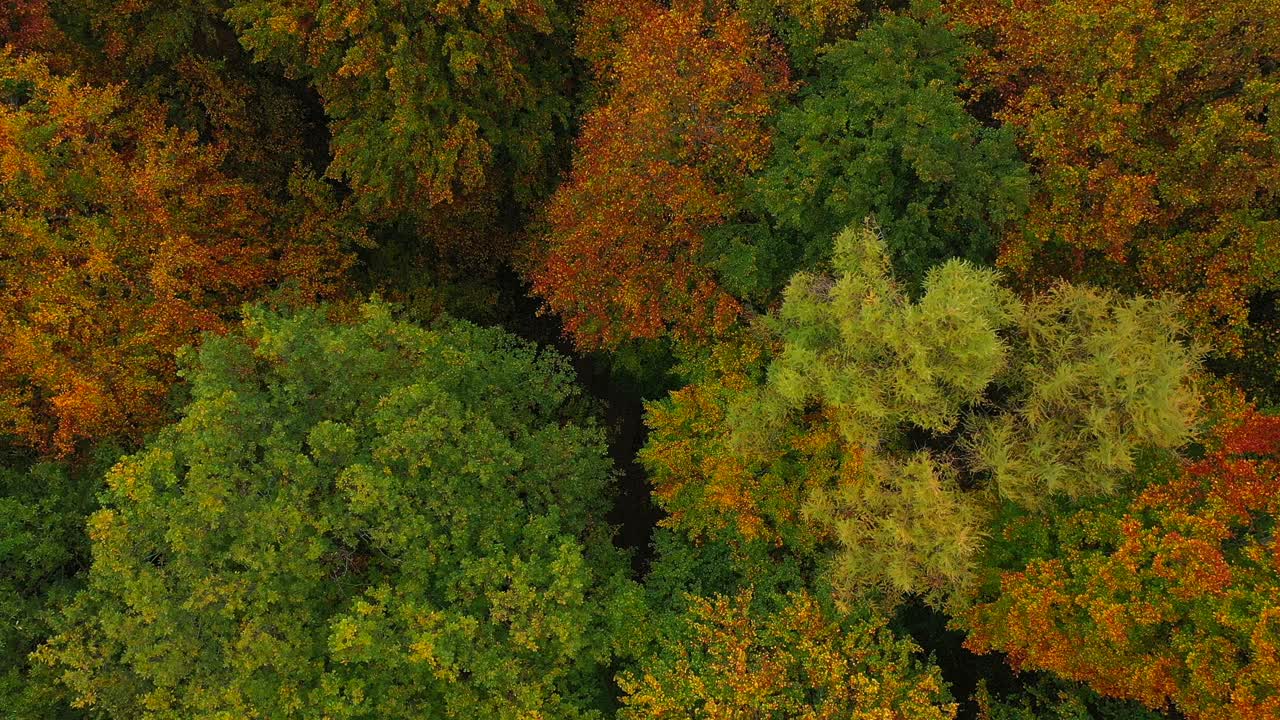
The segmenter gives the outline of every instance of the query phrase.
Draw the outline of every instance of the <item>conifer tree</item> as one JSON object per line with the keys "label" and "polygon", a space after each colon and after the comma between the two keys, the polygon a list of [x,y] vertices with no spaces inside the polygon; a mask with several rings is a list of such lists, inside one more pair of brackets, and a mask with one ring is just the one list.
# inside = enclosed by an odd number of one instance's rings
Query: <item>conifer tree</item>
{"label": "conifer tree", "polygon": [[1023,303],[999,284],[996,272],[956,259],[928,271],[919,300],[911,300],[892,272],[886,242],[870,226],[843,232],[835,241],[834,276],[800,272],[787,288],[781,308],[766,321],[771,337],[757,342],[756,359],[730,347],[723,354],[746,362],[717,366],[696,384],[649,408],[653,435],[643,457],[655,478],[655,497],[673,513],[667,524],[690,533],[741,541],[761,537],[808,557],[825,558],[825,577],[845,600],[871,595],[892,604],[908,593],[940,606],[968,596],[990,514],[1003,499],[1036,509],[1055,496],[1082,498],[1113,491],[1143,448],[1175,448],[1187,439],[1198,404],[1193,382],[1198,355],[1181,342],[1175,304],[1064,286]]}

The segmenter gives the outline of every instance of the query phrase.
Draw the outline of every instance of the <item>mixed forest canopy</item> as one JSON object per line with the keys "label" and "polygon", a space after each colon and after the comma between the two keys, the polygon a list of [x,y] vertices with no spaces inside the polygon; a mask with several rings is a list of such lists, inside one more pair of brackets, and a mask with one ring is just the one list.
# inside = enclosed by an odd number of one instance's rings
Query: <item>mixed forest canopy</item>
{"label": "mixed forest canopy", "polygon": [[501,720],[1280,720],[1280,3],[1266,0],[321,0],[0,0],[0,718],[85,720],[497,718]]}

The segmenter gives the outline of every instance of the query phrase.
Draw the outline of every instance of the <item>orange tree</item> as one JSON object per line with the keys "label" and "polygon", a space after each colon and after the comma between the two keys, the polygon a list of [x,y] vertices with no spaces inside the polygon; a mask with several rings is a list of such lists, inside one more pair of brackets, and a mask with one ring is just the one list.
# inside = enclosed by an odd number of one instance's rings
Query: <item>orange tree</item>
{"label": "orange tree", "polygon": [[528,273],[534,289],[561,318],[580,348],[609,348],[631,339],[660,337],[669,330],[677,337],[696,337],[727,326],[739,310],[736,302],[718,286],[711,272],[700,260],[703,232],[732,215],[743,177],[760,167],[769,149],[767,122],[775,103],[790,87],[785,62],[767,38],[754,32],[742,17],[719,6],[705,11],[702,2],[679,2],[668,11],[653,6],[645,19],[626,18],[635,29],[624,34],[612,60],[602,66],[615,76],[607,101],[586,116],[570,179],[552,196],[545,244]]}
{"label": "orange tree", "polygon": [[987,559],[991,567],[1006,571],[991,575],[984,598],[957,621],[971,632],[967,644],[977,652],[1003,651],[1017,668],[1050,670],[1066,678],[1084,681],[1105,695],[1136,700],[1154,708],[1173,707],[1192,720],[1280,719],[1280,553],[1275,532],[1280,510],[1280,418],[1247,409],[1227,417],[1214,429],[1202,458],[1183,461],[1168,455],[1150,460],[1135,478],[1136,492],[1061,513],[1051,522],[1019,512],[1007,513],[999,524]]}
{"label": "orange tree", "polygon": [[1034,285],[1056,274],[1151,291],[1170,290],[1188,294],[1187,311],[1201,337],[1225,355],[1237,354],[1246,338],[1249,300],[1280,285],[1280,228],[1275,207],[1280,196],[1280,120],[1274,111],[1280,92],[1274,61],[1280,54],[1280,5],[1270,0],[1027,0],[950,0],[946,4],[956,22],[975,28],[988,47],[970,66],[974,88],[997,103],[996,117],[1015,128],[1040,180],[1026,229],[1008,234],[1000,261]]}
{"label": "orange tree", "polygon": [[277,279],[280,266],[303,274],[302,291],[313,294],[330,280],[330,270],[346,261],[327,237],[312,246],[293,229],[281,237],[290,248],[273,247],[268,203],[251,187],[220,173],[221,154],[166,124],[156,108],[124,109],[117,88],[95,88],[50,73],[41,60],[0,55],[0,287],[0,429],[44,451],[69,452],[79,440],[116,435],[135,436],[159,422],[174,375],[174,353],[206,331],[219,331],[238,305]]}

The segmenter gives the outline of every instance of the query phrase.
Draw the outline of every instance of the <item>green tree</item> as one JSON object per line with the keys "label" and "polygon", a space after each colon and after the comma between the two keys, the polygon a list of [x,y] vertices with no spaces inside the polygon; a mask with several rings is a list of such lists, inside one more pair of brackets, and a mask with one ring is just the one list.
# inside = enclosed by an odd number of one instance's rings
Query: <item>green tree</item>
{"label": "green tree", "polygon": [[[734,231],[720,234],[729,239],[723,272],[731,276],[752,267],[755,283],[770,291],[791,272],[829,258],[832,237],[849,224],[873,214],[882,227],[898,276],[916,290],[930,267],[952,256],[980,263],[993,262],[997,242],[1004,229],[1020,219],[1027,201],[1029,179],[1009,131],[986,128],[967,113],[959,93],[963,63],[971,50],[964,40],[946,27],[943,15],[922,5],[915,15],[890,14],[850,39],[819,48],[817,74],[807,82],[797,104],[779,114],[773,156],[755,184],[756,198],[775,230],[749,234],[742,243]],[[730,281],[728,286],[737,289],[746,281]],[[777,256],[790,257],[790,263],[778,264]]]}
{"label": "green tree", "polygon": [[63,605],[83,586],[83,571],[89,565],[89,541],[84,522],[95,508],[103,472],[118,455],[111,446],[103,446],[72,464],[36,461],[27,453],[5,452],[0,474],[0,600],[0,707],[5,718],[68,718],[82,716],[69,707],[67,694],[46,666],[29,661],[28,655],[49,637],[53,621]]}
{"label": "green tree", "polygon": [[309,80],[321,96],[332,134],[330,175],[348,179],[366,209],[409,213],[465,198],[494,184],[528,201],[546,190],[558,162],[554,146],[567,130],[571,48],[569,11],[564,0],[423,3],[353,0],[233,0],[225,15],[257,59],[276,61],[294,76]]}
{"label": "green tree", "polygon": [[39,652],[73,690],[77,705],[117,718],[312,717],[594,718],[608,702],[607,666],[618,644],[610,629],[635,620],[640,603],[600,517],[608,502],[611,472],[600,431],[573,411],[577,397],[566,362],[500,332],[458,323],[428,331],[392,320],[388,306],[369,303],[353,324],[334,325],[319,308],[291,315],[251,308],[240,334],[208,340],[185,367],[193,398],[182,419],[108,474],[105,506],[88,521],[94,554],[87,587],[68,610],[59,634]]}

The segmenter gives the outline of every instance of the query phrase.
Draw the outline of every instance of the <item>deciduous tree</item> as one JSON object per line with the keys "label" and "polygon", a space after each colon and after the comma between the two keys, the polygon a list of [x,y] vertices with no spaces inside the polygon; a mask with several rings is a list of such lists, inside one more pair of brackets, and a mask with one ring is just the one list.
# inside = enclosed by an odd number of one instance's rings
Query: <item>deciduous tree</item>
{"label": "deciduous tree", "polygon": [[992,547],[991,565],[1004,571],[983,601],[957,621],[970,630],[968,645],[979,652],[1002,650],[1016,667],[1050,670],[1064,677],[1084,681],[1103,694],[1140,701],[1153,708],[1173,707],[1192,720],[1280,717],[1280,611],[1275,528],[1280,505],[1280,419],[1249,408],[1227,417],[1215,428],[1202,458],[1152,457],[1133,478],[1133,491],[1073,511],[1060,507],[1053,519],[1014,512],[1006,514]]}
{"label": "deciduous tree", "polygon": [[485,190],[495,173],[508,178],[498,186],[528,201],[541,195],[557,166],[555,144],[567,127],[570,47],[568,6],[561,0],[498,0],[491,2],[404,3],[397,0],[321,0],[232,0],[226,15],[257,59],[277,61],[295,76],[308,79],[320,94],[332,133],[330,175],[348,180],[366,209],[377,212],[414,212]]}
{"label": "deciduous tree", "polygon": [[621,674],[619,681],[625,695],[619,717],[628,720],[651,718],[712,719],[749,717],[776,720],[801,717],[828,720],[853,717],[881,717],[908,720],[948,720],[955,717],[957,706],[950,699],[938,669],[917,659],[918,647],[894,636],[881,619],[863,611],[842,619],[805,592],[789,596],[780,609],[769,611],[753,608],[750,590],[733,597],[693,598],[689,611],[662,642],[658,652],[645,660],[637,671]]}
{"label": "deciduous tree", "polygon": [[[845,40],[820,48],[816,76],[806,83],[797,103],[778,114],[774,153],[757,181],[756,194],[782,238],[762,247],[742,247],[739,252],[792,256],[791,266],[782,277],[830,257],[832,237],[850,223],[874,214],[881,226],[899,277],[917,290],[928,268],[953,256],[981,263],[993,260],[998,239],[1006,228],[1017,226],[1025,209],[1029,178],[1008,130],[985,128],[967,113],[958,93],[964,61],[971,51],[966,41],[948,29],[942,14],[922,6],[915,14],[889,14],[859,33],[855,40]],[[729,260],[730,268],[747,261],[757,276],[773,261],[771,257],[752,261]],[[780,242],[794,248],[774,247]]]}
{"label": "deciduous tree", "polygon": [[634,621],[642,609],[600,515],[608,505],[611,468],[600,431],[574,410],[576,392],[566,361],[498,331],[457,323],[427,331],[392,319],[387,306],[370,303],[353,325],[334,325],[320,308],[282,315],[259,308],[250,311],[241,332],[207,341],[185,369],[194,397],[180,420],[110,472],[104,507],[88,521],[94,556],[87,583],[40,657],[55,666],[81,706],[107,717],[379,717],[602,718],[609,691],[603,673],[615,651],[614,629]]}
{"label": "deciduous tree", "polygon": [[1222,355],[1239,354],[1247,325],[1248,303],[1257,294],[1280,287],[1280,218],[1276,211],[1280,180],[1280,121],[1274,111],[1280,92],[1274,61],[1280,54],[1280,6],[1268,0],[1179,0],[1040,0],[1012,3],[1001,0],[950,0],[946,5],[958,22],[978,29],[986,50],[971,66],[973,85],[998,103],[997,118],[1016,129],[1039,178],[1027,227],[1010,231],[1000,261],[1034,286],[1058,275],[1115,285],[1126,291],[1177,291],[1189,296],[1185,308],[1201,338]]}
{"label": "deciduous tree", "polygon": [[217,152],[197,146],[192,136],[165,126],[158,112],[126,110],[115,88],[98,89],[50,74],[37,58],[20,59],[0,54],[0,233],[5,243],[0,269],[5,291],[0,297],[0,394],[0,422],[5,430],[42,449],[66,452],[79,440],[118,434],[133,435],[162,419],[176,350],[205,331],[220,330],[228,313],[271,278],[269,248],[261,241],[269,229],[264,204],[251,187],[222,176]]}
{"label": "deciduous tree", "polygon": [[680,2],[667,11],[655,8],[623,38],[611,65],[616,78],[606,103],[587,115],[576,149],[572,175],[550,201],[545,245],[529,273],[534,290],[562,320],[580,348],[612,348],[629,339],[659,337],[669,331],[678,337],[701,337],[725,328],[737,314],[737,302],[719,287],[702,257],[702,233],[735,212],[733,200],[744,176],[760,168],[769,147],[767,122],[775,101],[789,90],[785,63],[769,39],[753,31],[743,18],[718,3]]}
{"label": "deciduous tree", "polygon": [[220,149],[199,144],[194,134],[167,126],[162,111],[147,102],[130,108],[115,86],[99,88],[50,73],[39,58],[0,55],[0,261],[0,429],[44,451],[68,453],[80,440],[119,436],[135,439],[167,419],[166,402],[175,378],[174,355],[180,347],[197,341],[203,332],[220,332],[242,302],[285,282],[296,300],[310,300],[339,288],[350,243],[363,237],[361,228],[347,224],[329,190],[301,174],[293,182],[295,197],[283,210],[251,185],[224,175]]}
{"label": "deciduous tree", "polygon": [[103,446],[73,464],[47,462],[7,447],[1,453],[4,459],[0,472],[0,566],[5,569],[0,575],[0,705],[8,717],[59,720],[83,717],[69,706],[68,693],[48,668],[28,658],[48,637],[61,607],[82,587],[82,571],[89,563],[89,542],[84,523],[96,507],[96,494],[102,487],[102,473],[119,456],[114,448]]}

